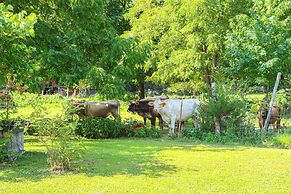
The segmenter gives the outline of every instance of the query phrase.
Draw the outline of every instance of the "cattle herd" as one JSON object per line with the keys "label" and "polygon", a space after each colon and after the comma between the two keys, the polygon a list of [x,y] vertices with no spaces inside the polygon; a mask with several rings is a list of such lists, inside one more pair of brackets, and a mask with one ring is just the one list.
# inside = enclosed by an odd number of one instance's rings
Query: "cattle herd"
{"label": "cattle herd", "polygon": [[[177,121],[179,122],[178,129],[181,129],[185,121],[192,117],[193,119],[193,124],[195,128],[200,128],[199,110],[201,106],[206,104],[194,98],[188,99],[170,99],[166,96],[156,96],[158,97],[147,98],[139,100],[132,101],[129,106],[127,111],[135,114],[136,113],[142,117],[144,121],[144,126],[149,118],[152,127],[155,127],[157,117],[159,121],[159,127],[163,130],[163,121],[167,124],[169,128],[169,135],[174,135]],[[72,103],[76,108],[75,113],[81,118],[86,116],[97,117],[101,117],[105,118],[111,115],[115,118],[120,118],[119,109],[120,109],[120,105],[119,101],[115,100],[104,101],[100,102],[87,102],[83,100],[71,99]],[[279,128],[280,122],[280,110],[278,106],[273,106],[272,111],[271,118],[269,124],[272,124],[273,128]],[[266,118],[267,113],[266,110],[260,110],[258,113],[259,125],[261,129]]]}

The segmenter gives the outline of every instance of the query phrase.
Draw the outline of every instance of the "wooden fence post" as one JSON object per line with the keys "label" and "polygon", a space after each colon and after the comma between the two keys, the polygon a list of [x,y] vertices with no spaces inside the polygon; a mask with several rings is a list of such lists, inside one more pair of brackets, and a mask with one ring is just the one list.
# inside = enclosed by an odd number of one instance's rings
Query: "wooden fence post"
{"label": "wooden fence post", "polygon": [[269,124],[270,116],[271,118],[272,108],[276,97],[277,91],[279,84],[281,76],[281,72],[280,71],[277,75],[276,81],[273,89],[272,97],[270,103],[270,105],[267,117],[264,124],[264,128],[263,133],[265,139],[266,132],[268,128]]}

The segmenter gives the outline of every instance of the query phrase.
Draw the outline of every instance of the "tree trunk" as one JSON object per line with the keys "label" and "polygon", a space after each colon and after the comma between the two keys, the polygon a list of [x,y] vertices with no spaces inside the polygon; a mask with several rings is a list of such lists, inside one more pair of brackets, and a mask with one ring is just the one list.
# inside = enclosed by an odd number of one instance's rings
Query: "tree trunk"
{"label": "tree trunk", "polygon": [[[214,78],[217,66],[217,59],[218,57],[216,53],[214,55],[213,53],[212,60],[212,100],[215,101],[216,101],[216,85],[215,80]],[[220,120],[217,115],[216,117],[215,115],[214,120],[215,128],[215,132],[216,134],[220,134],[221,130],[221,125]]]}
{"label": "tree trunk", "polygon": [[264,87],[265,99],[264,97],[265,104],[268,104],[269,100],[269,87],[270,86],[266,85]]}
{"label": "tree trunk", "polygon": [[144,87],[145,77],[144,73],[141,69],[140,71],[137,78],[138,91],[139,99],[144,99],[145,97],[145,85]]}
{"label": "tree trunk", "polygon": [[216,117],[214,117],[215,131],[216,134],[220,134],[221,129],[220,120]]}

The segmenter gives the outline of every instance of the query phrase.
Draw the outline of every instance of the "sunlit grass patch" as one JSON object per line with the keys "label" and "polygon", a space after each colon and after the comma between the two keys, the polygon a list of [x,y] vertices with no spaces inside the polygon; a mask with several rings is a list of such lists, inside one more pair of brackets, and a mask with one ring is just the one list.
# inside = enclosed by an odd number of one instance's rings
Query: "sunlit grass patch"
{"label": "sunlit grass patch", "polygon": [[289,193],[291,182],[290,176],[291,170],[289,163],[291,159],[291,151],[284,149],[271,149],[232,145],[222,146],[203,144],[198,145],[190,142],[184,142],[162,139],[158,140],[142,139],[91,140],[84,140],[85,150],[82,154],[82,158],[75,165],[74,171],[64,174],[54,174],[49,171],[44,153],[44,149],[35,139],[28,138],[25,145],[26,153],[21,159],[10,166],[0,166],[0,192],[5,193],[117,193],[214,193]]}

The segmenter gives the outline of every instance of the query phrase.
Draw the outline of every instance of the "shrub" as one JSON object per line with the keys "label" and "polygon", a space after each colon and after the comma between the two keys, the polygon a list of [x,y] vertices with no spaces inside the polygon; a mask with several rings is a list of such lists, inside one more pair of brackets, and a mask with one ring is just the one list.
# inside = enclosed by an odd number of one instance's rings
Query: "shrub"
{"label": "shrub", "polygon": [[120,121],[115,121],[108,118],[97,118],[87,117],[78,121],[77,127],[75,131],[77,135],[91,139],[113,138],[121,137],[121,133],[122,125]]}
{"label": "shrub", "polygon": [[201,113],[202,120],[201,124],[201,128],[205,131],[212,132],[214,128],[214,117],[218,118],[221,128],[221,132],[225,132],[231,129],[240,127],[244,124],[244,120],[247,114],[247,103],[241,96],[241,92],[234,90],[232,85],[228,84],[218,83],[216,90],[216,99],[214,100],[210,98],[208,100],[207,105],[205,109],[200,111]]}
{"label": "shrub", "polygon": [[78,121],[78,124],[76,130],[76,135],[78,135],[91,139],[97,139],[125,137],[130,137],[147,138],[145,137],[153,138],[157,138],[161,137],[161,132],[159,129],[153,128],[149,128],[145,127],[137,121],[135,120],[127,120],[123,122],[122,122],[118,120],[112,120],[108,118],[96,118],[88,117],[82,119]]}
{"label": "shrub", "polygon": [[161,137],[161,131],[159,129],[155,128],[149,128],[143,127],[145,128],[138,128],[132,131],[134,131],[134,132],[132,137],[145,138],[147,137],[152,138],[157,138]]}
{"label": "shrub", "polygon": [[7,150],[7,144],[9,140],[9,138],[4,138],[0,139],[0,163],[2,163],[9,160],[9,159],[12,155],[12,153]]}
{"label": "shrub", "polygon": [[80,148],[80,144],[75,142],[79,139],[74,138],[75,124],[74,122],[70,121],[65,118],[60,116],[55,118],[47,118],[36,120],[34,121],[33,126],[38,132],[39,138],[43,144],[46,148],[46,151],[48,162],[51,166],[53,171],[59,170],[58,171],[70,170],[72,161],[74,161],[80,155],[78,155]]}
{"label": "shrub", "polygon": [[[58,115],[53,118],[47,118],[47,111],[43,105],[42,98],[40,97],[35,97],[32,107],[34,108],[34,112],[31,115],[32,128],[37,131],[40,140],[46,148],[46,151],[48,162],[51,166],[52,170],[56,171],[57,170],[59,171],[70,170],[72,162],[76,160],[79,156],[81,145],[79,140],[75,138],[75,134],[76,122],[71,119],[71,115],[67,114],[63,115]],[[64,101],[64,106],[70,106],[69,102]]]}

